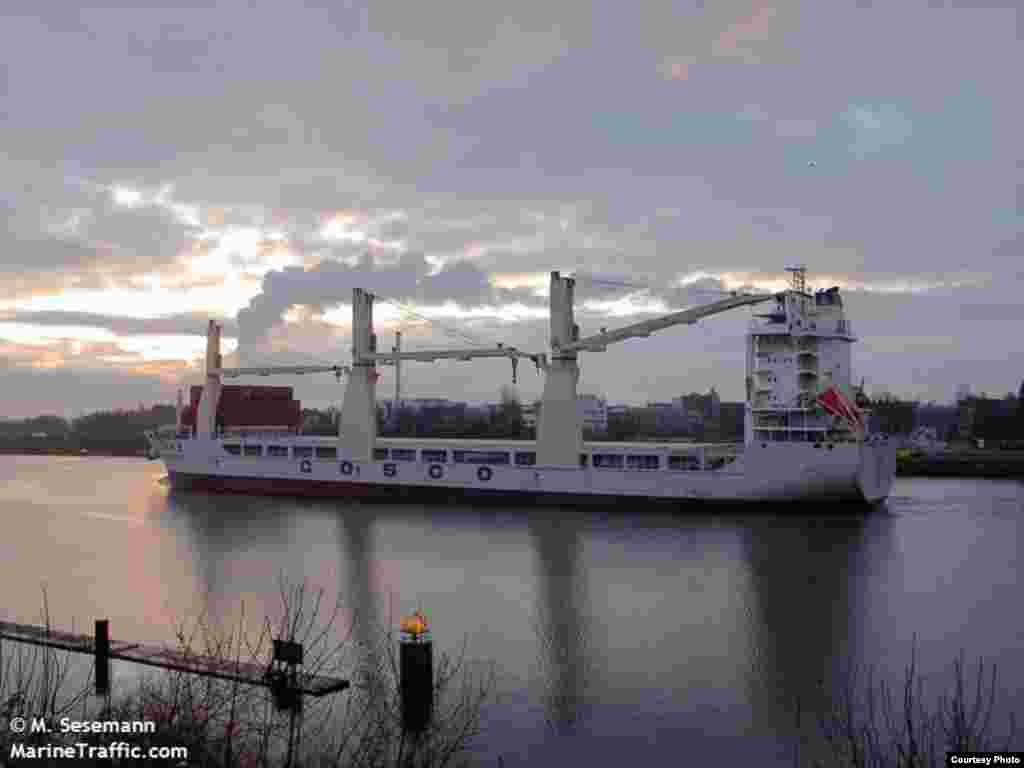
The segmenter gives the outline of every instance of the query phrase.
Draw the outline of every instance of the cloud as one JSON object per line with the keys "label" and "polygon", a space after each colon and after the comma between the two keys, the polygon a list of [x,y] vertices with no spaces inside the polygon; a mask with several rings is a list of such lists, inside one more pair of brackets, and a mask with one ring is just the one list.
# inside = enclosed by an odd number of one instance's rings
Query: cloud
{"label": "cloud", "polygon": [[902,112],[890,105],[875,106],[863,105],[852,105],[842,116],[854,133],[850,151],[859,157],[876,153],[889,146],[899,146],[912,136],[912,126],[910,121]]}
{"label": "cloud", "polygon": [[[866,287],[850,305],[889,320],[865,325],[864,351],[924,317],[952,338],[943,365],[954,369],[985,354],[1002,362],[976,367],[990,390],[1024,363],[997,341],[1014,311],[1001,286],[1019,287],[1021,102],[1011,99],[1023,62],[1014,7],[771,2],[651,3],[632,8],[578,2],[464,6],[453,1],[415,9],[398,2],[245,7],[231,1],[216,5],[190,3],[156,8],[86,2],[71,8],[19,3],[6,9],[0,37],[8,63],[0,145],[0,308],[77,313],[63,317],[113,329],[112,315],[153,316],[194,336],[190,312],[231,317],[245,306],[256,352],[347,353],[344,337],[348,291],[360,283],[476,333],[543,347],[545,276],[550,269],[624,275],[649,290],[579,285],[587,328],[611,323],[596,308],[604,306],[620,320],[695,300],[693,285],[769,285],[785,264],[804,260],[815,274]],[[730,315],[691,335],[681,330],[587,359],[588,386],[626,400],[743,377],[735,368],[744,324]],[[482,364],[444,369],[444,382],[486,395],[497,390],[499,369]],[[436,393],[442,368],[411,367],[411,387]],[[932,347],[923,343],[905,362],[920,372],[936,366]],[[897,359],[865,353],[865,368],[893,377]],[[62,317],[18,315],[42,336]],[[117,321],[118,340],[160,335]],[[21,378],[4,385],[8,400],[33,396]],[[416,343],[442,343],[441,335],[416,326]],[[894,291],[891,314],[872,302],[884,290]],[[381,328],[396,321],[381,304]],[[651,370],[639,386],[630,371]],[[962,328],[945,320],[963,311]]]}
{"label": "cloud", "polygon": [[282,321],[287,311],[296,306],[312,306],[320,312],[350,302],[352,289],[358,287],[379,295],[381,299],[390,299],[422,305],[438,305],[450,302],[459,307],[497,306],[515,302],[536,303],[536,298],[530,290],[498,288],[490,282],[487,272],[467,261],[450,262],[434,273],[422,254],[406,253],[395,264],[378,265],[370,254],[366,254],[354,265],[326,260],[311,269],[293,268],[270,272],[264,277],[261,291],[238,315],[240,345],[244,352],[261,343],[268,332]]}
{"label": "cloud", "polygon": [[818,133],[818,122],[813,119],[789,118],[774,118],[760,106],[751,104],[746,106],[736,117],[742,120],[770,125],[777,136],[784,138],[812,138]]}
{"label": "cloud", "polygon": [[749,63],[758,63],[760,59],[757,53],[757,44],[769,39],[773,21],[779,12],[777,7],[762,2],[756,4],[750,14],[729,25],[715,40],[712,46],[712,55],[725,58],[737,58]]}
{"label": "cloud", "polygon": [[171,208],[152,200],[130,205],[122,204],[116,190],[83,179],[57,174],[0,156],[0,169],[8,174],[1,183],[7,191],[0,203],[0,272],[4,277],[0,296],[10,298],[41,293],[57,293],[69,287],[129,285],[134,278],[156,272],[179,274],[182,258],[205,247],[195,239],[200,230],[185,221]]}
{"label": "cloud", "polygon": [[[193,313],[151,318],[142,318],[104,315],[92,313],[55,310],[47,311],[36,311],[0,310],[0,323],[7,322],[44,326],[79,326],[109,330],[119,336],[154,335],[206,335],[209,316]],[[223,337],[234,337],[238,335],[237,326],[233,318],[214,318],[223,326]]]}

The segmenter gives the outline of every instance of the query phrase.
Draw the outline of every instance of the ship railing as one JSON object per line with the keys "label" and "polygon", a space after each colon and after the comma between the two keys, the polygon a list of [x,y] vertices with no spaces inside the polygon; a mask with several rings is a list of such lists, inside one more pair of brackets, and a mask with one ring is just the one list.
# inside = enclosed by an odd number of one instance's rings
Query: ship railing
{"label": "ship railing", "polygon": [[302,437],[318,437],[313,435],[303,435],[297,432],[293,429],[283,428],[278,429],[269,429],[265,430],[259,429],[252,430],[240,429],[225,429],[218,432],[217,435],[220,439],[229,440],[251,441],[256,440],[279,440],[287,438]]}

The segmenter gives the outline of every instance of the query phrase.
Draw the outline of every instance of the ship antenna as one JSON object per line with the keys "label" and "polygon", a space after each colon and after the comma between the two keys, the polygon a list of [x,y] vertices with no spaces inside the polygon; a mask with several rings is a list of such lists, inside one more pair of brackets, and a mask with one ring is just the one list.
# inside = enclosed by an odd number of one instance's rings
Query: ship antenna
{"label": "ship antenna", "polygon": [[806,293],[806,266],[800,265],[801,266],[786,267],[784,270],[791,273],[791,289],[799,293]]}

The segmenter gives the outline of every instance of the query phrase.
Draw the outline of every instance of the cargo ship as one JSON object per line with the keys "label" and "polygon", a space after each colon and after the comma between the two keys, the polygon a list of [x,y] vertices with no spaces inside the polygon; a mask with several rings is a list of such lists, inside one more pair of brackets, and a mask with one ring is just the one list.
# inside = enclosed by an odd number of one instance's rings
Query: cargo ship
{"label": "cargo ship", "polygon": [[[867,430],[867,398],[854,386],[850,352],[855,340],[838,288],[813,291],[807,287],[804,267],[791,268],[791,288],[776,294],[734,294],[715,302],[581,338],[573,313],[574,277],[550,274],[550,350],[532,354],[508,347],[379,353],[373,327],[373,293],[353,289],[353,358],[349,365],[223,368],[220,351],[220,325],[209,321],[204,385],[192,387],[187,407],[179,394],[178,424],[148,435],[153,456],[163,459],[172,487],[205,491],[345,497],[380,495],[397,499],[420,499],[431,493],[500,496],[571,501],[651,500],[752,502],[841,501],[877,504],[888,497],[896,470],[896,441]],[[751,316],[746,338],[745,434],[742,443],[584,442],[576,393],[581,353],[605,352],[610,345],[743,307],[767,308]],[[384,438],[377,435],[376,402],[377,366],[406,362],[503,358],[532,361],[545,379],[535,441]],[[301,408],[290,387],[224,386],[222,378],[324,373],[347,377],[337,436],[318,437],[301,434]]]}

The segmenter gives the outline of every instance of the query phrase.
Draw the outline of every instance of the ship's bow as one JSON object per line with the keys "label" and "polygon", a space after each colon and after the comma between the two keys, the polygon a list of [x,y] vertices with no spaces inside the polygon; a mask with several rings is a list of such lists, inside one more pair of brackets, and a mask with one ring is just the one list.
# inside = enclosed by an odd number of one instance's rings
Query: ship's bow
{"label": "ship's bow", "polygon": [[896,447],[895,441],[877,439],[861,442],[857,480],[858,490],[865,501],[872,504],[884,501],[891,491],[896,469]]}

